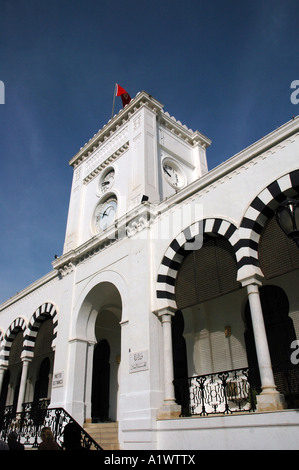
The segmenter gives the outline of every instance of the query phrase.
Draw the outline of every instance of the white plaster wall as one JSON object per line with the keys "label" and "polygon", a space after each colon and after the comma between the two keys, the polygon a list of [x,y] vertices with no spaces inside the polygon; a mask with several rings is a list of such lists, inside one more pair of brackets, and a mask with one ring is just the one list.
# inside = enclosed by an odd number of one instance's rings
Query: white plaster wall
{"label": "white plaster wall", "polygon": [[298,450],[299,430],[298,414],[296,411],[286,410],[278,412],[257,413],[242,415],[218,416],[195,418],[186,418],[178,420],[161,420],[157,422],[158,439],[157,450],[186,450],[190,451],[195,450]]}
{"label": "white plaster wall", "polygon": [[[220,297],[190,308],[183,310],[185,324],[184,335],[186,341],[188,361],[188,374],[189,376],[206,374],[245,367],[247,367],[247,361],[244,337],[244,332],[245,328],[243,318],[244,304],[247,298],[245,288],[240,290]],[[231,326],[231,336],[225,337],[225,326]]]}

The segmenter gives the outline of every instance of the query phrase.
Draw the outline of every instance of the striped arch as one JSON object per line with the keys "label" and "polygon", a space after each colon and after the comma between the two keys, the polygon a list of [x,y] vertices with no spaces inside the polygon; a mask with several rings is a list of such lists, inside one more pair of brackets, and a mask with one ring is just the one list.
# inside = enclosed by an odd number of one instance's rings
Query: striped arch
{"label": "striped arch", "polygon": [[27,326],[26,322],[23,318],[19,317],[17,317],[9,327],[3,339],[2,344],[0,358],[1,356],[1,361],[2,365],[7,366],[9,365],[9,359],[11,347],[14,340],[17,334],[21,331],[23,332],[23,336]]}
{"label": "striped arch", "polygon": [[44,303],[36,310],[32,316],[27,329],[24,344],[22,355],[24,357],[33,357],[34,351],[35,341],[40,327],[43,322],[44,321],[49,318],[52,318],[53,324],[53,339],[52,346],[53,348],[56,342],[58,321],[58,316],[56,308],[52,303]]}
{"label": "striped arch", "polygon": [[223,236],[230,242],[233,247],[238,243],[238,237],[235,225],[225,220],[217,218],[210,218],[196,223],[182,231],[171,243],[166,251],[159,268],[157,279],[157,288],[156,293],[158,304],[158,310],[166,307],[177,308],[175,298],[175,284],[178,272],[182,262],[186,255],[190,252],[185,249],[184,246],[187,242],[191,242],[198,235],[212,233]]}
{"label": "striped arch", "polygon": [[267,220],[273,216],[277,207],[288,197],[294,197],[299,195],[299,170],[295,170],[281,177],[267,186],[264,190],[260,192],[256,198],[252,201],[243,218],[239,230],[239,236],[240,240],[236,247],[236,255],[239,273],[242,268],[250,266],[255,267],[258,273],[261,274],[258,259],[258,246],[262,230]]}

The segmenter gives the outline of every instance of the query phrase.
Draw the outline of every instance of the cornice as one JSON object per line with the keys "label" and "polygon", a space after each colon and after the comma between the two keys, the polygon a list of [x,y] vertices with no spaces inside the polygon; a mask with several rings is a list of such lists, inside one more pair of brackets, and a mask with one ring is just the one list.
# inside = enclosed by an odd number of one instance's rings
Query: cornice
{"label": "cornice", "polygon": [[224,162],[176,193],[160,203],[160,213],[164,212],[169,207],[180,203],[195,195],[200,193],[205,190],[212,189],[213,185],[217,185],[222,183],[224,178],[233,176],[235,172],[239,172],[243,169],[247,168],[249,164],[256,163],[260,159],[265,158],[267,152],[272,153],[276,153],[279,145],[283,143],[287,143],[288,139],[299,137],[299,115],[280,127]]}
{"label": "cornice", "polygon": [[116,131],[139,109],[143,106],[146,106],[158,113],[162,109],[163,105],[143,90],[137,94],[130,102],[111,119],[89,140],[69,162],[71,166],[75,167],[83,161],[93,152],[99,147]]}
{"label": "cornice", "polygon": [[193,131],[192,129],[188,129],[186,125],[183,125],[180,121],[176,120],[174,116],[170,116],[170,114],[161,110],[160,117],[160,124],[182,139],[189,144],[193,146],[198,145],[203,146],[201,147],[206,148],[211,144],[211,140],[202,134],[198,131]]}
{"label": "cornice", "polygon": [[13,296],[0,305],[0,311],[6,309],[26,296],[30,295],[33,291],[35,291],[39,289],[53,280],[58,276],[58,271],[54,270],[52,270],[41,278],[37,280],[28,286],[24,289]]}
{"label": "cornice", "polygon": [[100,174],[105,168],[115,161],[129,149],[129,141],[128,141],[120,147],[101,163],[94,168],[83,180],[83,182],[85,185],[87,184]]}
{"label": "cornice", "polygon": [[68,252],[53,261],[52,264],[53,268],[58,271],[59,275],[62,276],[69,274],[78,265],[97,254],[104,249],[118,242],[123,239],[132,237],[137,233],[149,227],[157,215],[153,205],[149,203],[143,203],[138,207],[133,209],[122,217],[117,220],[116,223],[103,232],[95,236],[75,249]]}
{"label": "cornice", "polygon": [[154,111],[157,115],[161,125],[192,146],[200,145],[204,148],[208,147],[212,141],[198,131],[194,131],[181,123],[168,113],[163,111],[164,105],[147,93],[148,92],[142,91],[137,94],[130,102],[111,119],[89,140],[69,162],[69,164],[75,168],[84,161],[103,144],[130,119],[133,114],[141,108],[145,106]]}

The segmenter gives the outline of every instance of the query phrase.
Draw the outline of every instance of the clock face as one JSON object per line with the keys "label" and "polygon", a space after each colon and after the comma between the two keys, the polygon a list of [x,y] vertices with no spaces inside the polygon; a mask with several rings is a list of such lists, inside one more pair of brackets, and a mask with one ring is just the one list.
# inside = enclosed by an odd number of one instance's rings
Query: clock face
{"label": "clock face", "polygon": [[115,174],[115,170],[113,169],[108,170],[101,179],[100,182],[100,189],[102,193],[104,193],[108,191],[112,186],[114,182]]}
{"label": "clock face", "polygon": [[113,222],[115,220],[117,208],[117,201],[115,197],[112,197],[101,203],[96,207],[94,215],[94,225],[96,232],[99,232],[107,229]]}
{"label": "clock face", "polygon": [[170,161],[167,160],[163,162],[163,172],[166,179],[169,184],[175,188],[179,189],[180,188],[184,185],[184,177],[182,172],[176,164]]}

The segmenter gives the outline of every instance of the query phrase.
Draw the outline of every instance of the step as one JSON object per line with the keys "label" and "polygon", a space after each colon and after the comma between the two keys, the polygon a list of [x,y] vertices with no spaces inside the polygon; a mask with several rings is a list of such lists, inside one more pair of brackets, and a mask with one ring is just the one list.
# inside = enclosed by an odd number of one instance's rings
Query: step
{"label": "step", "polygon": [[84,423],[83,427],[90,436],[105,450],[119,450],[118,433],[118,422],[110,422],[108,423]]}

